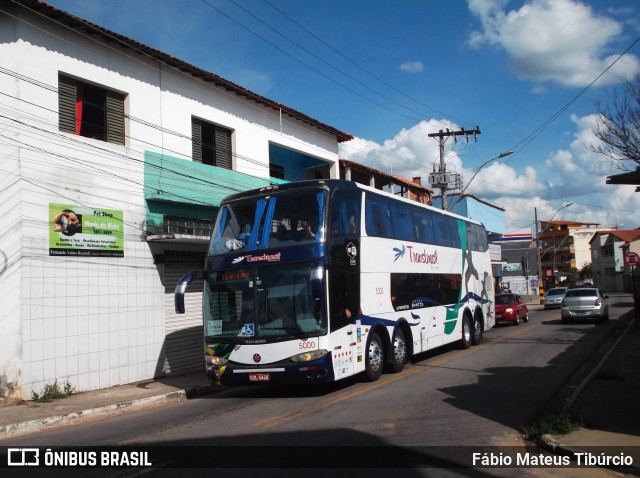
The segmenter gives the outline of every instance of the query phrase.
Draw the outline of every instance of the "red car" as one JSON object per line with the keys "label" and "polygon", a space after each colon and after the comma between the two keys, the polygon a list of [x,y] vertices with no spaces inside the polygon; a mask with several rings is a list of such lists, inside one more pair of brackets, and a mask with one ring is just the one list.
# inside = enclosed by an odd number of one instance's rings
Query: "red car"
{"label": "red car", "polygon": [[498,294],[495,297],[495,309],[496,325],[503,322],[509,322],[515,325],[519,325],[521,321],[528,322],[528,308],[522,299],[518,294],[510,293]]}

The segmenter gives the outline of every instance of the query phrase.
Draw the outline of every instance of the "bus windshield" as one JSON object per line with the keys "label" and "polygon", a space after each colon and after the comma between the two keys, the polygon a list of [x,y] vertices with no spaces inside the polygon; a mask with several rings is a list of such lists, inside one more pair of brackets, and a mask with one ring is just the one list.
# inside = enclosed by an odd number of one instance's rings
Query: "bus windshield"
{"label": "bus windshield", "polygon": [[323,217],[326,195],[324,190],[310,190],[294,192],[276,193],[266,197],[245,199],[231,202],[222,206],[213,232],[209,255],[217,255],[237,251],[247,251],[284,246],[309,242],[321,242],[324,237]]}
{"label": "bus windshield", "polygon": [[257,337],[298,336],[302,335],[319,334],[326,331],[325,313],[322,298],[324,289],[323,282],[323,269],[297,264],[288,266],[263,267],[259,269],[246,269],[208,273],[206,279],[204,303],[205,335],[209,337],[237,337],[239,342]]}

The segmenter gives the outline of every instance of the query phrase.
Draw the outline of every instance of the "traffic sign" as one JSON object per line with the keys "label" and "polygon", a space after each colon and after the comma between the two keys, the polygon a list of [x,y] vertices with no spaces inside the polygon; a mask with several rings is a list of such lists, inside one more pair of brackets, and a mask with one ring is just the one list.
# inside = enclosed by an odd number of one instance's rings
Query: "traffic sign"
{"label": "traffic sign", "polygon": [[624,257],[624,261],[627,266],[634,267],[639,265],[640,263],[640,255],[634,252],[627,252]]}

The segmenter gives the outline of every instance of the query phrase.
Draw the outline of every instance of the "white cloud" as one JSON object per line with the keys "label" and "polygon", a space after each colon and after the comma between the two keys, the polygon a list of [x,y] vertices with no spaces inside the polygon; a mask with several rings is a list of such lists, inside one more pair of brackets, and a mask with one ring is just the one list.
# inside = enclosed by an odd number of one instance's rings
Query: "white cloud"
{"label": "white cloud", "polygon": [[[422,122],[411,128],[402,130],[394,137],[381,144],[368,140],[358,138],[340,145],[339,157],[389,173],[403,176],[407,178],[422,177],[422,184],[429,187],[427,180],[429,173],[438,168],[440,159],[438,142],[427,135],[440,130],[459,130],[460,127],[447,121],[430,120]],[[523,174],[518,173],[515,168],[506,163],[497,160],[482,167],[464,192],[473,194],[493,202],[495,198],[507,196],[517,197],[526,194],[542,193],[546,190],[544,185],[540,183],[535,168],[526,166]],[[446,153],[446,166],[449,171],[460,174],[464,185],[471,180],[480,164],[464,165],[462,159],[456,151],[448,149]]]}
{"label": "white cloud", "polygon": [[[505,209],[506,232],[513,232],[532,227],[535,208],[540,220],[549,220],[558,209],[570,202],[574,203],[571,207],[564,209],[557,218],[582,222],[597,223],[604,226],[621,225],[626,229],[640,227],[640,193],[635,193],[635,186],[615,186],[606,184],[606,177],[618,173],[611,165],[607,158],[590,150],[588,146],[597,144],[597,139],[593,136],[592,129],[596,119],[595,115],[580,116],[573,115],[572,120],[575,128],[567,147],[556,151],[549,155],[542,167],[535,167],[524,157],[509,157],[487,163],[481,170],[476,169],[483,163],[476,160],[472,161],[462,157],[454,150],[447,149],[446,158],[447,170],[461,174],[464,185],[477,173],[465,191]],[[421,177],[425,186],[430,172],[439,166],[439,151],[438,142],[427,135],[440,130],[459,130],[459,126],[446,121],[430,120],[402,130],[392,138],[380,143],[359,138],[340,145],[340,157],[386,172],[410,178]]]}
{"label": "white cloud", "polygon": [[421,61],[409,61],[402,63],[400,66],[400,70],[412,73],[417,73],[422,72],[425,68],[425,64]]}
{"label": "white cloud", "polygon": [[[506,2],[492,2],[488,0],[468,0],[470,11],[481,20],[483,29],[472,33],[468,41],[471,46],[477,48],[485,44],[493,45],[504,49],[510,58],[510,67],[519,78],[541,82],[551,81],[570,86],[586,86],[608,67],[622,52],[611,55],[609,50],[612,41],[622,33],[622,24],[610,17],[596,15],[589,6],[576,0],[530,0],[517,10],[505,11]],[[601,80],[600,84],[614,83],[623,77],[631,77],[640,70],[640,60],[635,56],[628,54],[619,60]]]}
{"label": "white cloud", "polygon": [[[350,160],[389,173],[403,176],[408,178],[417,177],[424,177],[423,184],[427,185],[426,178],[433,169],[433,165],[439,166],[439,151],[438,142],[427,135],[433,132],[448,129],[461,129],[456,125],[447,121],[430,120],[423,121],[411,128],[401,130],[394,138],[386,140],[383,144],[359,138],[340,145],[340,158]],[[446,165],[453,170],[460,165],[460,161],[456,153],[448,153]]]}
{"label": "white cloud", "polygon": [[589,147],[599,145],[599,140],[594,136],[592,130],[596,121],[597,115],[591,115],[580,117],[573,115],[572,119],[577,129],[574,134],[574,138],[567,149],[558,150],[550,155],[546,161],[546,174],[553,186],[549,194],[554,195],[591,195],[597,192],[609,191],[611,186],[606,185],[605,177],[615,173],[608,158],[603,155],[593,152]]}
{"label": "white cloud", "polygon": [[[557,209],[569,202],[575,202],[572,206],[562,211],[561,219],[583,222],[597,223],[603,226],[619,226],[625,229],[640,227],[640,193],[635,193],[635,186],[606,185],[606,177],[617,173],[605,156],[593,152],[589,147],[599,144],[592,131],[597,115],[578,116],[573,115],[572,120],[577,128],[567,149],[560,149],[551,154],[545,162],[546,168],[540,169],[541,180],[550,185],[540,196],[547,198],[560,198],[555,200],[537,199],[538,215],[540,219],[549,219]],[[512,210],[516,217],[520,214],[517,210]]]}
{"label": "white cloud", "polygon": [[536,169],[530,166],[525,167],[524,174],[520,174],[511,166],[506,163],[497,161],[491,163],[478,171],[474,178],[475,171],[464,169],[463,176],[463,184],[472,179],[472,183],[469,184],[465,193],[470,193],[480,197],[485,197],[491,201],[500,196],[507,196],[516,197],[525,194],[530,194],[543,193],[545,189],[544,185],[538,181]]}

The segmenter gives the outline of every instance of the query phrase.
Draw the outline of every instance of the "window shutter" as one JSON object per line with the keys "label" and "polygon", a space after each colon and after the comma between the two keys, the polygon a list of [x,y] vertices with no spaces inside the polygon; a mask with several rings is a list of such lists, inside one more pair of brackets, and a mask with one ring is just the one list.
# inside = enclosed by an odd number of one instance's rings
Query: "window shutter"
{"label": "window shutter", "polygon": [[75,134],[76,94],[76,81],[63,75],[59,75],[58,91],[59,109],[59,130],[61,131]]}
{"label": "window shutter", "polygon": [[215,157],[216,155],[215,165],[219,167],[231,170],[232,168],[231,139],[231,131],[223,128],[216,127],[215,132]]}
{"label": "window shutter", "polygon": [[124,145],[125,143],[124,106],[124,95],[111,91],[107,91],[106,100],[106,122],[107,142]]}
{"label": "window shutter", "polygon": [[202,146],[201,127],[201,123],[199,119],[192,118],[192,161],[198,162],[202,163]]}

